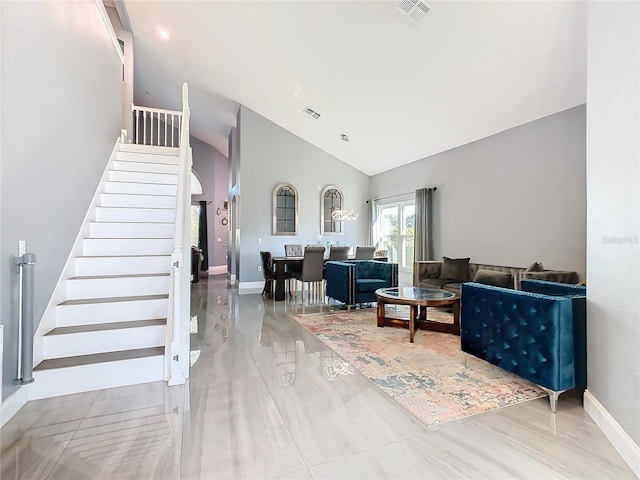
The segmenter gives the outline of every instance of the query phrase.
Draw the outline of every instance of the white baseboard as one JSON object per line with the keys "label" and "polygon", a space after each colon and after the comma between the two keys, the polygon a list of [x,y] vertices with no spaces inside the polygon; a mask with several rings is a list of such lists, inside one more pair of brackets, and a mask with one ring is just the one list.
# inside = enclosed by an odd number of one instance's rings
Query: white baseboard
{"label": "white baseboard", "polygon": [[255,282],[239,282],[239,294],[246,294],[261,293],[264,288],[264,281],[259,281]]}
{"label": "white baseboard", "polygon": [[227,274],[227,266],[225,265],[219,265],[221,266],[217,266],[209,267],[208,274],[209,275]]}
{"label": "white baseboard", "polygon": [[29,400],[29,385],[25,385],[20,387],[17,391],[4,400],[0,409],[0,427],[4,426]]}
{"label": "white baseboard", "polygon": [[592,394],[587,390],[584,394],[584,409],[599,427],[618,452],[633,471],[638,478],[640,478],[640,448],[620,425]]}

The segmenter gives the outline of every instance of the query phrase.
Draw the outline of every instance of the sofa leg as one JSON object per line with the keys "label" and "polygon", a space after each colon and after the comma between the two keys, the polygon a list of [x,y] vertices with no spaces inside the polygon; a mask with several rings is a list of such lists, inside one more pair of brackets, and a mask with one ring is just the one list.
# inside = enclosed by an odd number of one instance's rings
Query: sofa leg
{"label": "sofa leg", "polygon": [[550,408],[552,413],[556,413],[557,402],[560,395],[561,394],[567,390],[554,391],[544,387],[540,387],[544,390],[549,394]]}

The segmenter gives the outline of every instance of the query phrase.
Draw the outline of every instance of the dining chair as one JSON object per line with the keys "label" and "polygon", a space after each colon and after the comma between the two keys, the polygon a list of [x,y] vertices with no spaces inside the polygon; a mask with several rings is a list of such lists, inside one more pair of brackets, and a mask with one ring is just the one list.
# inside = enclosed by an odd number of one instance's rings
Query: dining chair
{"label": "dining chair", "polygon": [[260,254],[262,262],[262,268],[265,284],[261,295],[268,294],[268,298],[272,298],[274,281],[275,281],[275,272],[273,268],[272,259],[272,255],[270,251],[260,251]]}
{"label": "dining chair", "polygon": [[[322,293],[324,260],[325,246],[306,246],[304,250],[302,265],[301,271],[292,271],[292,278],[302,282],[302,302],[304,305],[305,297],[305,284],[310,283],[308,290],[310,295],[313,291],[318,298],[321,291]],[[297,294],[297,282],[294,290]]]}
{"label": "dining chair", "polygon": [[[265,282],[264,289],[263,287],[262,295],[267,294],[269,299],[271,299],[273,295],[273,289],[276,277],[275,270],[273,266],[272,257],[272,253],[269,251],[260,251],[260,254],[262,262],[262,267],[263,275]],[[287,285],[292,277],[291,272],[285,271],[285,280],[287,280]]]}
{"label": "dining chair", "polygon": [[329,256],[328,260],[344,260],[348,259],[349,251],[351,247],[347,245],[330,245]]}
{"label": "dining chair", "polygon": [[293,256],[294,257],[302,257],[304,252],[303,253],[303,248],[301,244],[286,244],[285,246],[284,244],[285,252],[285,256],[289,257]]}
{"label": "dining chair", "polygon": [[355,257],[356,260],[369,260],[373,259],[375,248],[376,247],[370,246],[356,246]]}

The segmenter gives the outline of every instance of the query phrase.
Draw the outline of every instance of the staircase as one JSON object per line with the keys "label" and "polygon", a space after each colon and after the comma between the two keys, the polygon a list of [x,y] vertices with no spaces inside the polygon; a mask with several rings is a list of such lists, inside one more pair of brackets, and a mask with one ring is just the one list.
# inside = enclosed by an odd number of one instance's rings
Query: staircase
{"label": "staircase", "polygon": [[84,228],[85,235],[80,246],[81,254],[72,259],[74,274],[66,279],[66,299],[55,306],[55,327],[42,336],[42,360],[34,368],[35,383],[30,386],[29,398],[34,399],[165,379],[165,347],[167,340],[167,320],[171,279],[171,256],[174,240],[179,148],[120,144],[96,199],[96,206]]}

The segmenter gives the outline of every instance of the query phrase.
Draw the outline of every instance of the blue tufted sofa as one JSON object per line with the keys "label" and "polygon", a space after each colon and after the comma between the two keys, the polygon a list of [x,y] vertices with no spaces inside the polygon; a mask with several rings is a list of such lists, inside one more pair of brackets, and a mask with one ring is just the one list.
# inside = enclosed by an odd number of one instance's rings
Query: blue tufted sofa
{"label": "blue tufted sofa", "polygon": [[549,392],[551,410],[555,413],[558,396],[565,391],[573,388],[586,389],[586,288],[577,286],[536,280],[522,280],[520,291],[473,283],[463,283],[461,289],[460,323],[462,350],[520,376],[539,385]]}
{"label": "blue tufted sofa", "polygon": [[398,286],[398,264],[372,260],[355,260],[353,261],[327,261],[325,267],[326,295],[347,305],[349,310],[351,306],[363,303],[376,302],[375,290],[381,288],[394,287]]}

